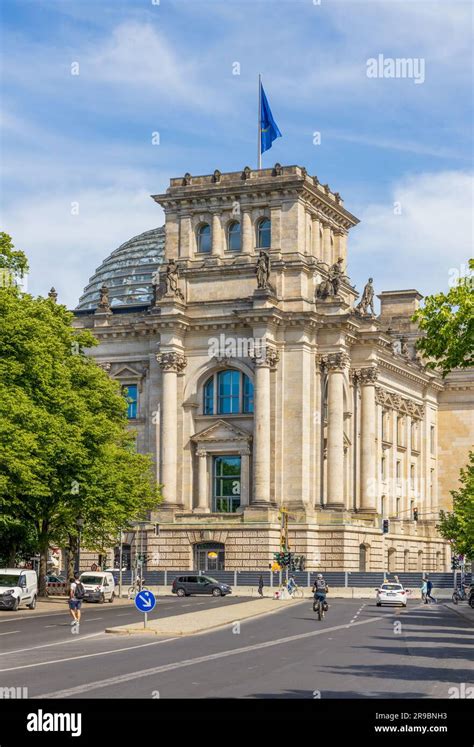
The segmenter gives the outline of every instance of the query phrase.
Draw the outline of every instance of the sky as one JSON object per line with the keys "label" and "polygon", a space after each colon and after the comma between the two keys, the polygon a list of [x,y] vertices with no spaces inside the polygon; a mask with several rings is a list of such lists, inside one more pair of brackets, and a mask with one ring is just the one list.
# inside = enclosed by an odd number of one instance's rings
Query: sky
{"label": "sky", "polygon": [[[1,28],[0,226],[30,258],[29,292],[44,295],[54,285],[61,301],[73,309],[90,276],[109,253],[133,236],[163,224],[163,212],[149,196],[166,190],[171,177],[257,167],[257,80],[260,72],[273,114],[283,135],[263,157],[263,166],[299,164],[343,196],[345,206],[362,221],[349,235],[347,273],[360,291],[370,275],[377,291],[416,287],[423,294],[446,291],[456,273],[464,274],[473,245],[473,103],[472,2],[466,0],[125,0],[0,0]],[[409,59],[414,69],[413,77],[385,77],[381,66],[376,77],[368,76],[368,61],[381,56],[389,73],[390,60]]]}

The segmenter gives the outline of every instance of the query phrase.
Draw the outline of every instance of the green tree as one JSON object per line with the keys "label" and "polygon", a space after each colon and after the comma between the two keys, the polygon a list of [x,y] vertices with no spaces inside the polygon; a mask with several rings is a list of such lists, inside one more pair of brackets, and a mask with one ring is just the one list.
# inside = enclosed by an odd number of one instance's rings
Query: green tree
{"label": "green tree", "polygon": [[474,560],[474,452],[470,452],[470,461],[466,468],[461,470],[460,479],[461,487],[457,490],[450,491],[453,497],[453,512],[441,511],[438,529],[442,537],[451,542],[454,553],[463,555],[470,560]]}
{"label": "green tree", "polygon": [[[85,352],[98,343],[88,330],[73,330],[73,314],[49,298],[35,298],[10,285],[0,286],[0,513],[28,529],[36,539],[40,557],[40,593],[44,593],[48,548],[52,545],[61,545],[77,535],[76,519],[80,513],[84,521],[84,538],[94,543],[97,537],[112,539],[127,521],[146,518],[147,512],[159,503],[160,494],[153,477],[151,459],[134,451],[134,434],[127,430],[126,404],[119,387]],[[11,242],[5,240],[6,253],[0,245],[0,256],[7,271],[28,264],[12,250]]]}
{"label": "green tree", "polygon": [[444,377],[455,368],[466,368],[474,365],[474,285],[473,281],[474,265],[474,260],[469,260],[470,275],[459,278],[458,282],[447,293],[439,293],[425,298],[423,307],[414,314],[413,319],[425,334],[417,343],[417,347],[428,359],[427,366],[432,369],[440,369]]}

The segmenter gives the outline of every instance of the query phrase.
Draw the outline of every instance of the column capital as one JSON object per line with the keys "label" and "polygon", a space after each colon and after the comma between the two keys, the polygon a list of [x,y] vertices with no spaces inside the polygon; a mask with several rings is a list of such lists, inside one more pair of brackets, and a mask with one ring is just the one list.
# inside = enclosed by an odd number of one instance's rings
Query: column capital
{"label": "column capital", "polygon": [[270,368],[274,370],[278,364],[280,357],[279,352],[275,347],[265,345],[261,350],[258,355],[251,356],[256,368]]}
{"label": "column capital", "polygon": [[172,371],[176,373],[181,373],[185,368],[187,364],[187,358],[181,353],[174,351],[168,352],[158,353],[156,358],[163,371]]}
{"label": "column capital", "polygon": [[369,366],[357,370],[357,375],[358,379],[362,385],[367,385],[376,383],[378,379],[378,368],[375,366]]}
{"label": "column capital", "polygon": [[207,451],[203,448],[202,447],[196,449],[196,455],[201,458],[203,457],[207,457]]}
{"label": "column capital", "polygon": [[348,367],[350,363],[350,359],[346,352],[334,352],[324,355],[320,356],[320,365],[325,369],[331,371],[344,371]]}

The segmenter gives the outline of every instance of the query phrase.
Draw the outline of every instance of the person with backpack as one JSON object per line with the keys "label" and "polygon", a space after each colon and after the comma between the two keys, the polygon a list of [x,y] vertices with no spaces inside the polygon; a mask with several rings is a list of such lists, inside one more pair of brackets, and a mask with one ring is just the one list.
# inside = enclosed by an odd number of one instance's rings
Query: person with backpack
{"label": "person with backpack", "polygon": [[81,617],[81,607],[85,594],[85,590],[83,584],[81,583],[79,574],[77,571],[70,580],[70,586],[69,607],[72,618],[71,625],[79,625]]}
{"label": "person with backpack", "polygon": [[324,611],[328,609],[328,605],[326,601],[326,595],[328,592],[328,587],[323,575],[319,573],[314,583],[312,591],[314,596],[314,602],[320,601],[323,606]]}
{"label": "person with backpack", "polygon": [[432,597],[431,592],[433,588],[433,584],[430,578],[426,577],[427,589],[425,600],[425,603],[428,603],[428,599],[436,603],[436,599]]}

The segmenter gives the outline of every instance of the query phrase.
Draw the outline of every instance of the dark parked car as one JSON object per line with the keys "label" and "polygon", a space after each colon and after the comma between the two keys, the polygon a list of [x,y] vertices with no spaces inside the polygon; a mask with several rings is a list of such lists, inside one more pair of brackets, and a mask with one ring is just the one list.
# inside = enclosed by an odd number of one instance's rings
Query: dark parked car
{"label": "dark parked car", "polygon": [[220,582],[210,577],[202,575],[198,576],[194,575],[188,575],[175,578],[172,584],[171,591],[181,597],[193,594],[211,594],[215,597],[224,596],[233,592],[229,585]]}

